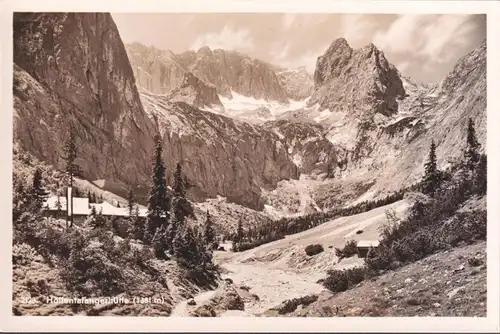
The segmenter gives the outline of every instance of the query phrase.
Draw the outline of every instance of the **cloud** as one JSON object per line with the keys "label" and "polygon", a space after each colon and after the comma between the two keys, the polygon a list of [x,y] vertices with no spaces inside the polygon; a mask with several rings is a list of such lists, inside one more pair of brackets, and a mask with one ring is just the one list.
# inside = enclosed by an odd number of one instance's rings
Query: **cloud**
{"label": "cloud", "polygon": [[313,74],[316,68],[317,59],[324,51],[327,47],[324,47],[316,51],[307,51],[297,56],[279,60],[275,59],[274,63],[280,66],[288,68],[292,68],[305,67],[308,73]]}
{"label": "cloud", "polygon": [[190,50],[197,50],[204,46],[208,46],[212,49],[236,50],[242,52],[250,52],[254,50],[254,43],[249,29],[236,29],[227,25],[219,32],[210,32],[198,37],[190,46]]}
{"label": "cloud", "polygon": [[470,43],[472,35],[478,26],[472,15],[451,15],[401,15],[385,30],[380,30],[375,33],[373,37],[373,41],[375,45],[385,51],[390,51],[396,53],[405,53],[409,55],[425,56],[429,61],[437,63],[444,63],[454,59],[454,55]]}
{"label": "cloud", "polygon": [[465,15],[442,15],[439,19],[434,21],[424,29],[424,32],[428,38],[424,46],[420,51],[421,54],[432,57],[439,62],[446,62],[453,58],[454,52],[456,49],[460,49],[468,45],[471,40],[470,35],[474,33],[477,27],[477,23],[473,20],[471,16]]}
{"label": "cloud", "polygon": [[294,14],[286,13],[288,14],[284,14],[282,18],[282,24],[283,30],[287,31],[290,30],[290,29],[296,20],[297,16],[298,15]]}
{"label": "cloud", "polygon": [[284,60],[286,59],[286,58],[289,54],[290,46],[290,42],[282,41],[277,43],[273,46],[269,52],[269,54],[272,58],[275,63],[278,64]]}
{"label": "cloud", "polygon": [[409,61],[403,61],[403,62],[396,64],[396,68],[404,75],[405,75],[405,73],[411,65],[411,62]]}
{"label": "cloud", "polygon": [[345,38],[351,46],[356,47],[361,47],[360,43],[364,43],[368,35],[369,37],[374,29],[374,23],[369,15],[357,14],[347,14],[342,16],[340,22],[341,27],[340,30],[340,36]]}

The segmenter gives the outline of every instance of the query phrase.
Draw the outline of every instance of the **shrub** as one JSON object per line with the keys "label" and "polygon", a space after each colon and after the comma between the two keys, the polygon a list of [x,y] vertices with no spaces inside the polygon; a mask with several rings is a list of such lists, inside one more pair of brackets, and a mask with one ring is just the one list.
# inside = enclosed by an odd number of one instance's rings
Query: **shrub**
{"label": "shrub", "polygon": [[316,295],[309,295],[301,297],[290,299],[285,301],[280,305],[277,307],[272,309],[279,311],[278,312],[280,315],[290,313],[296,310],[299,305],[303,305],[306,306],[318,300],[318,296]]}
{"label": "shrub", "polygon": [[62,272],[62,276],[66,281],[68,288],[86,294],[92,293],[93,295],[110,296],[124,292],[127,284],[123,271],[121,267],[111,262],[103,250],[95,245],[91,245],[81,250],[73,249],[69,258],[66,262]]}
{"label": "shrub", "polygon": [[318,244],[311,244],[313,245],[308,245],[305,249],[306,254],[309,256],[317,255],[318,254],[324,251],[324,249],[322,245]]}
{"label": "shrub", "polygon": [[343,249],[335,248],[335,252],[336,256],[340,259],[344,258],[348,258],[357,254],[357,242],[353,240],[349,240],[351,241],[347,241]]}
{"label": "shrub", "polygon": [[372,275],[366,267],[355,267],[350,269],[338,270],[331,270],[327,272],[327,276],[322,283],[324,287],[328,289],[333,292],[340,292],[345,291],[353,287]]}
{"label": "shrub", "polygon": [[33,261],[36,255],[36,250],[28,244],[23,243],[21,244],[17,244],[13,245],[12,252],[12,260],[14,265],[24,265],[28,264]]}
{"label": "shrub", "polygon": [[477,210],[469,212],[461,212],[448,221],[439,229],[437,233],[440,237],[443,244],[454,246],[458,245],[460,242],[464,242],[468,244],[476,242],[478,240],[486,240],[487,228],[487,214],[486,210]]}

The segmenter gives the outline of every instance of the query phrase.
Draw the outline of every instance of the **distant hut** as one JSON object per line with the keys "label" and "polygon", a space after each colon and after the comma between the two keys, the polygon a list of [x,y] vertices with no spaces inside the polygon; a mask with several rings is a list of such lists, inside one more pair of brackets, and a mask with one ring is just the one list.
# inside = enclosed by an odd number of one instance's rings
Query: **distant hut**
{"label": "distant hut", "polygon": [[368,253],[370,249],[375,248],[379,246],[379,241],[377,240],[361,240],[357,242],[357,246],[358,256],[361,258],[366,258]]}

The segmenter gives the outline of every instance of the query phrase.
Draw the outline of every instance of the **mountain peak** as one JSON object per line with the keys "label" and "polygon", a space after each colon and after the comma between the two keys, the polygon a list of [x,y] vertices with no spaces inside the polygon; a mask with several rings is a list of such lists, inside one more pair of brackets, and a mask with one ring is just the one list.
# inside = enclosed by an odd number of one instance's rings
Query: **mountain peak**
{"label": "mountain peak", "polygon": [[321,107],[332,111],[341,109],[350,113],[364,110],[389,115],[397,112],[398,106],[397,100],[405,96],[403,84],[396,68],[388,62],[383,53],[372,42],[360,49],[353,50],[344,38],[335,39],[326,52],[318,58],[314,77],[315,91],[309,103],[320,103]]}
{"label": "mountain peak", "polygon": [[340,38],[335,39],[330,46],[330,49],[344,49],[351,48],[347,41],[344,37],[340,37]]}
{"label": "mountain peak", "polygon": [[214,54],[213,53],[210,47],[208,46],[204,46],[200,48],[199,48],[197,52],[199,54],[210,56]]}
{"label": "mountain peak", "polygon": [[211,107],[215,105],[221,106],[222,104],[217,93],[216,87],[212,84],[206,83],[191,72],[189,71],[184,74],[181,84],[170,92],[169,97],[170,101],[184,102],[198,108]]}

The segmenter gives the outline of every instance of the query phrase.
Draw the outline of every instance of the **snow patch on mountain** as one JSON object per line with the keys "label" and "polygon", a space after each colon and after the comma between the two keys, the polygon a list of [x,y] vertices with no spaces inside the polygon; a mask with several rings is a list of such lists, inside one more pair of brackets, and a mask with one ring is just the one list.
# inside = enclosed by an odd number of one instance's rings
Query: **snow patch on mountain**
{"label": "snow patch on mountain", "polygon": [[305,107],[307,103],[308,99],[298,100],[292,100],[290,99],[288,103],[284,103],[277,101],[253,98],[231,91],[231,97],[227,97],[219,95],[223,108],[203,108],[207,111],[218,114],[223,114],[226,116],[244,120],[251,123],[262,123],[271,120],[276,120],[279,115],[291,110],[297,110]]}

